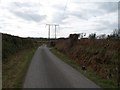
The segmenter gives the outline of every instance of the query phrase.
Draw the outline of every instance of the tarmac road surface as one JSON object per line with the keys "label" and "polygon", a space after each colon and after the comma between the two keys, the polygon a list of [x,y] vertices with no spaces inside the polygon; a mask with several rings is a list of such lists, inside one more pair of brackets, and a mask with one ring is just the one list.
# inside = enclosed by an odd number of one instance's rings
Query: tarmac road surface
{"label": "tarmac road surface", "polygon": [[34,55],[30,65],[27,73],[25,79],[23,86],[23,88],[101,88],[93,82],[88,79],[79,72],[72,68],[72,67],[65,63],[57,57],[50,52],[48,46],[47,48],[44,44],[44,46],[39,47],[36,51]]}

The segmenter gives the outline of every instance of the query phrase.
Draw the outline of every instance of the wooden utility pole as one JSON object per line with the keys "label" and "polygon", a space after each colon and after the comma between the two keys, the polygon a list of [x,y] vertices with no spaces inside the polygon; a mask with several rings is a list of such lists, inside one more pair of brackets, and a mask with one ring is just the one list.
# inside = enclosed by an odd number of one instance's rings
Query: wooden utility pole
{"label": "wooden utility pole", "polygon": [[55,24],[54,27],[55,25],[55,40],[56,38],[56,27],[60,25]]}
{"label": "wooden utility pole", "polygon": [[56,38],[56,27],[60,25],[57,24],[45,24],[48,25],[48,38],[50,41],[50,26],[55,26],[55,40]]}
{"label": "wooden utility pole", "polygon": [[48,25],[48,38],[50,41],[50,28],[51,24],[45,24]]}

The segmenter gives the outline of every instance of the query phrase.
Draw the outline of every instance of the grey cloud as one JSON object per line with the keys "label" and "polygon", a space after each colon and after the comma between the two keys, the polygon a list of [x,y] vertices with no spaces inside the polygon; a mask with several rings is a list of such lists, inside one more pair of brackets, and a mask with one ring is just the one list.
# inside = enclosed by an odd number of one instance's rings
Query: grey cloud
{"label": "grey cloud", "polygon": [[[21,2],[23,3],[19,2],[14,2],[12,3],[11,4],[11,8],[8,8],[8,10],[16,16],[17,16],[23,19],[28,21],[32,21],[39,22],[45,19],[46,17],[46,15],[39,15],[37,9],[36,4],[35,3]],[[22,7],[23,7],[27,8],[23,10]],[[41,5],[40,3],[39,5]]]}
{"label": "grey cloud", "polygon": [[22,3],[18,2],[20,3],[16,2],[11,3],[16,6],[23,7],[29,7],[33,6],[29,3],[24,3],[26,2]]}
{"label": "grey cloud", "polygon": [[28,21],[32,21],[39,22],[45,19],[46,17],[46,15],[40,15],[35,13],[29,12],[24,12],[12,11],[15,15],[23,19]]}
{"label": "grey cloud", "polygon": [[60,27],[60,29],[72,29],[74,27],[71,26],[67,26],[69,27]]}
{"label": "grey cloud", "polygon": [[[92,5],[93,4],[93,9],[89,9],[89,8],[84,10],[83,8],[83,10],[79,8],[77,11],[74,11],[70,12],[70,15],[78,17],[78,18],[87,20],[93,17],[100,16],[101,16],[107,13],[116,12],[118,9],[118,3],[116,2],[98,2],[94,3],[90,3]],[[95,5],[99,8],[94,8],[94,6]],[[81,2],[80,4],[82,4]]]}
{"label": "grey cloud", "polygon": [[55,23],[64,24],[65,23],[64,20],[70,17],[68,15],[64,15],[60,14],[61,15],[54,15],[54,18],[51,20]]}
{"label": "grey cloud", "polygon": [[54,11],[56,11],[53,15],[52,21],[56,23],[60,23],[61,24],[65,23],[64,20],[68,18],[69,18],[69,13],[68,15],[67,7],[64,6],[66,5],[53,5],[52,8],[56,10]]}
{"label": "grey cloud", "polygon": [[85,10],[83,9],[84,10],[79,9],[81,10],[77,9],[79,10],[70,12],[69,11],[70,15],[75,16],[81,19],[87,20],[93,17],[99,16],[103,15],[103,11],[101,10],[95,9],[97,8],[89,9],[89,8]]}
{"label": "grey cloud", "polygon": [[75,16],[81,19],[83,19],[87,20],[88,18],[88,16],[86,17],[87,16],[82,13],[78,12],[71,12],[70,14],[71,16]]}
{"label": "grey cloud", "polygon": [[[15,2],[11,3],[13,5],[11,6],[18,7],[32,7],[37,6],[33,3],[25,2]],[[39,3],[39,6],[41,6],[43,5]]]}
{"label": "grey cloud", "polygon": [[61,11],[61,12],[58,10],[56,10],[56,11],[53,15],[52,21],[55,23],[60,23],[61,24],[65,23],[64,20],[70,17],[69,16],[69,15],[66,10],[66,12]]}
{"label": "grey cloud", "polygon": [[110,23],[107,21],[102,21],[98,23],[100,23],[100,24],[97,28],[96,26],[96,31],[100,31],[109,30],[113,29],[112,30],[118,27],[117,24],[118,23]]}
{"label": "grey cloud", "polygon": [[118,2],[100,2],[102,3],[97,3],[99,4],[99,8],[106,11],[107,12],[114,12],[118,10]]}
{"label": "grey cloud", "polygon": [[53,5],[52,7],[60,11],[63,11],[63,13],[65,9],[66,9],[68,8],[64,5]]}
{"label": "grey cloud", "polygon": [[88,20],[93,17],[99,16],[102,15],[102,12],[100,12],[96,10],[85,10],[87,11],[78,12],[80,11],[70,12],[70,15],[75,16],[81,19]]}
{"label": "grey cloud", "polygon": [[108,27],[107,26],[103,26],[101,27],[97,27],[95,31],[103,31],[108,29]]}

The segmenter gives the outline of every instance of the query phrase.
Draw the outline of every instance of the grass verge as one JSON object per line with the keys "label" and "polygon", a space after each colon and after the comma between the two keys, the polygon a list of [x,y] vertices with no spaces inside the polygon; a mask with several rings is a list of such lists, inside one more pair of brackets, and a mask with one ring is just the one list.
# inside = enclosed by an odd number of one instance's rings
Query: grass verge
{"label": "grass verge", "polygon": [[28,69],[28,67],[36,50],[38,48],[33,48],[29,49],[23,50],[9,57],[10,58],[6,60],[8,61],[6,62],[3,61],[2,68],[3,69],[2,72],[2,80],[3,78],[2,83],[2,87],[5,88],[22,88],[22,84],[23,84],[26,73]]}
{"label": "grass verge", "polygon": [[108,79],[104,79],[102,78],[98,75],[92,70],[88,68],[87,67],[87,71],[83,71],[81,68],[81,67],[76,61],[72,60],[66,56],[65,55],[54,48],[53,49],[52,47],[51,52],[61,59],[62,60],[67,63],[78,71],[91,80],[101,87],[104,88],[117,88],[116,82],[114,80]]}

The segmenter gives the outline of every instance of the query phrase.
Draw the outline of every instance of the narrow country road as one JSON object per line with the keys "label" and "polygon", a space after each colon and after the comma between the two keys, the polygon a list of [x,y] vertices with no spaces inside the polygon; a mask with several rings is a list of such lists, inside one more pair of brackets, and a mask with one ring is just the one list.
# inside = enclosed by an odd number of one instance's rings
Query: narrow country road
{"label": "narrow country road", "polygon": [[45,46],[40,46],[42,47],[39,47],[34,55],[28,70],[23,86],[23,88],[100,88],[100,87],[85,77],[77,71],[70,66],[65,63],[54,55],[48,50],[50,49]]}

